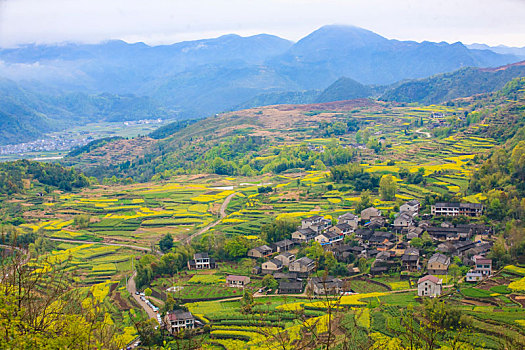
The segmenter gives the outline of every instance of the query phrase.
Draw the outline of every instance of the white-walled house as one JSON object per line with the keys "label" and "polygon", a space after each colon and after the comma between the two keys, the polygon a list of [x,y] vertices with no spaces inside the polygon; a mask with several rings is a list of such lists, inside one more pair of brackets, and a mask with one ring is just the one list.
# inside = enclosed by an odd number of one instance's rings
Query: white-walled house
{"label": "white-walled house", "polygon": [[424,296],[435,297],[441,295],[442,291],[442,280],[432,275],[426,275],[418,280],[418,296]]}

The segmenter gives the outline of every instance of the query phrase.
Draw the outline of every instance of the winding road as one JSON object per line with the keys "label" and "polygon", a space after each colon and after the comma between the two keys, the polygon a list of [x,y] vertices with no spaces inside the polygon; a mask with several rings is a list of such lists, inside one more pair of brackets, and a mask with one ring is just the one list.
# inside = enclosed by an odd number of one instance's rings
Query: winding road
{"label": "winding road", "polygon": [[128,291],[139,305],[145,310],[149,317],[154,319],[157,320],[157,313],[146,304],[145,301],[141,300],[139,295],[136,294],[136,286],[134,278],[136,276],[136,272],[133,272],[132,276],[128,280],[126,286],[126,287]]}
{"label": "winding road", "polygon": [[201,235],[217,225],[227,216],[226,211],[227,208],[231,200],[237,193],[234,193],[225,198],[225,199],[220,208],[220,218],[216,221],[210,224],[193,234],[181,241],[184,243],[190,243],[192,239],[200,235]]}

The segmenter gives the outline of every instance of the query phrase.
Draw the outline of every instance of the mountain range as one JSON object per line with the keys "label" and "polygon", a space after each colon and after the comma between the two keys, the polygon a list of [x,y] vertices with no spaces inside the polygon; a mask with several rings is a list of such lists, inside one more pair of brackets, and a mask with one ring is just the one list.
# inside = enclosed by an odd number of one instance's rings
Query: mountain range
{"label": "mountain range", "polygon": [[27,45],[20,48],[0,49],[0,98],[3,102],[0,106],[2,125],[12,126],[0,134],[0,144],[35,137],[42,132],[61,127],[64,123],[105,120],[130,120],[156,116],[168,118],[199,118],[244,106],[285,103],[307,103],[381,95],[391,85],[407,79],[419,79],[467,67],[496,67],[519,61],[521,56],[510,53],[497,53],[490,49],[469,48],[461,43],[439,43],[390,40],[368,30],[351,26],[324,26],[295,43],[275,36],[263,34],[249,37],[226,35],[218,38],[177,43],[172,45],[150,46],[143,43],[130,44],[122,41],[111,41],[99,44]]}

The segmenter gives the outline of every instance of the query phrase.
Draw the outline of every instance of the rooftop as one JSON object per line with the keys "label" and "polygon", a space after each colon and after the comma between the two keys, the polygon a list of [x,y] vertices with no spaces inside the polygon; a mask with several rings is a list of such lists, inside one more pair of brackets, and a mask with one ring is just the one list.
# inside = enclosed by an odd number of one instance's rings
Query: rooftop
{"label": "rooftop", "polygon": [[204,253],[195,253],[194,255],[194,259],[205,259],[209,258],[209,254],[206,252],[202,252]]}
{"label": "rooftop", "polygon": [[228,275],[226,278],[227,281],[245,281],[250,278],[246,276],[232,275]]}
{"label": "rooftop", "polygon": [[295,260],[294,263],[302,265],[309,265],[315,262],[315,261],[307,257],[302,257],[302,258]]}
{"label": "rooftop", "polygon": [[353,220],[358,217],[357,216],[353,214],[348,212],[349,213],[342,214],[344,215],[339,216],[339,219]]}
{"label": "rooftop", "polygon": [[190,312],[182,310],[172,310],[174,311],[169,311],[167,314],[168,319],[171,321],[183,320],[192,319],[194,318],[192,314]]}
{"label": "rooftop", "polygon": [[418,280],[418,284],[422,283],[426,281],[429,281],[435,284],[441,284],[441,282],[442,280],[435,276],[431,275],[426,275]]}
{"label": "rooftop", "polygon": [[429,259],[428,264],[435,262],[436,262],[447,265],[450,263],[450,258],[442,254],[438,253],[436,253]]}

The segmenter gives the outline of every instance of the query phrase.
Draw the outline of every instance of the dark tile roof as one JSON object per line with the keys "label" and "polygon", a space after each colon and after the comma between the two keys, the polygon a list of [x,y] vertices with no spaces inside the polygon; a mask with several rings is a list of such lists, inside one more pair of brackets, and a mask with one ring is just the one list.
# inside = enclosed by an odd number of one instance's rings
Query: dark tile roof
{"label": "dark tile roof", "polygon": [[297,264],[307,266],[315,262],[315,261],[307,257],[303,257],[301,258],[296,260],[292,263]]}
{"label": "dark tile roof", "polygon": [[269,259],[269,261],[273,263],[278,267],[282,267],[283,265],[281,261],[276,259]]}
{"label": "dark tile roof", "polygon": [[288,239],[285,239],[274,243],[273,244],[278,247],[284,247],[292,245],[294,245],[294,242],[292,240]]}
{"label": "dark tile roof", "polygon": [[294,281],[290,282],[281,281],[279,284],[279,289],[283,289],[290,290],[290,289],[295,290],[302,290],[303,288],[302,282],[298,281]]}
{"label": "dark tile roof", "polygon": [[282,273],[278,272],[273,275],[275,279],[286,279],[293,280],[297,279],[298,276],[297,273],[290,273],[292,272],[286,273]]}
{"label": "dark tile roof", "polygon": [[436,253],[429,259],[428,264],[435,262],[438,262],[442,264],[449,265],[450,263],[450,258],[442,254],[438,253]]}
{"label": "dark tile roof", "polygon": [[209,254],[207,252],[204,252],[200,253],[195,253],[194,255],[194,259],[205,259],[209,258]]}

